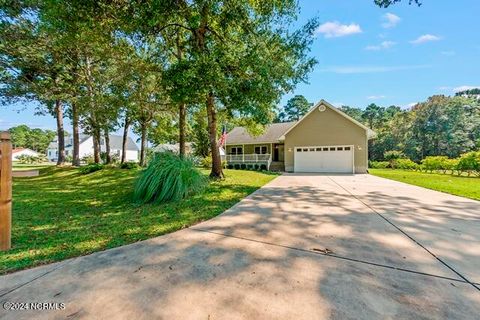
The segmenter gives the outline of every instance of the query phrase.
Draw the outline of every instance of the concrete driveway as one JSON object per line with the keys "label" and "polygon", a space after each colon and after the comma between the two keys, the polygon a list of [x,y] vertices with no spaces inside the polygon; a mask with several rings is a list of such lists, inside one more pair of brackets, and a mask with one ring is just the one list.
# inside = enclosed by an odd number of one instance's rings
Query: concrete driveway
{"label": "concrete driveway", "polygon": [[1,319],[88,319],[321,319],[478,319],[480,312],[480,202],[466,199],[367,175],[308,175],[284,174],[216,218],[172,234],[110,250],[0,277],[0,302],[50,302],[65,303],[65,309],[54,311],[0,311]]}

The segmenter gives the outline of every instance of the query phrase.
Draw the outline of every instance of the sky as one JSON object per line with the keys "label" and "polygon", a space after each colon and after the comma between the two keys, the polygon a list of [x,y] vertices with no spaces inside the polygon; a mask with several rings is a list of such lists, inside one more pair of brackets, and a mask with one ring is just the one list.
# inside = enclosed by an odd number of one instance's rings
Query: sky
{"label": "sky", "polygon": [[[311,53],[319,62],[309,77],[309,83],[298,85],[294,92],[285,95],[279,105],[284,105],[288,99],[297,94],[304,95],[311,103],[324,99],[337,106],[346,105],[363,108],[372,102],[383,106],[396,105],[406,108],[435,94],[453,95],[457,90],[474,87],[480,87],[480,37],[479,0],[422,0],[422,6],[408,5],[408,0],[385,9],[375,6],[372,0],[300,0],[301,9],[297,23],[300,25],[317,16],[321,24],[316,31]],[[19,105],[0,106],[0,129],[6,129],[12,126],[23,124],[44,129],[55,129],[55,119],[50,116],[34,116],[34,104]],[[66,129],[71,131],[71,126],[66,123]]]}

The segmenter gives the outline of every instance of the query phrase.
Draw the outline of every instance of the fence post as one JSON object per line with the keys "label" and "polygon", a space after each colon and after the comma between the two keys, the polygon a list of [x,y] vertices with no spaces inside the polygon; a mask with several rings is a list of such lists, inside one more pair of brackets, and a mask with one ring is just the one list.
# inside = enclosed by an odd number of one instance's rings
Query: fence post
{"label": "fence post", "polygon": [[0,251],[10,250],[11,246],[11,221],[12,199],[12,148],[10,136],[9,132],[0,132]]}

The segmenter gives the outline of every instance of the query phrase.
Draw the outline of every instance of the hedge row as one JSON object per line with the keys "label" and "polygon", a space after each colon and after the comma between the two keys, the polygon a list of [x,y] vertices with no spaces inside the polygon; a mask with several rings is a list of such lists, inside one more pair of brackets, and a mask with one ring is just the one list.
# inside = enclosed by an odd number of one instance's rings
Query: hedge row
{"label": "hedge row", "polygon": [[238,164],[230,164],[230,163],[226,165],[227,170],[228,169],[235,169],[240,170],[238,169],[245,170],[252,170],[263,171],[267,170],[267,165],[265,164],[244,164],[246,163]]}
{"label": "hedge row", "polygon": [[469,176],[472,175],[480,176],[480,151],[473,151],[461,155],[459,158],[451,159],[445,156],[429,156],[422,160],[420,164],[416,163],[411,160],[406,158],[394,159],[387,161],[371,161],[369,164],[370,168],[384,169],[385,168],[412,170],[430,172],[440,172],[446,174],[448,173],[461,175],[465,173]]}

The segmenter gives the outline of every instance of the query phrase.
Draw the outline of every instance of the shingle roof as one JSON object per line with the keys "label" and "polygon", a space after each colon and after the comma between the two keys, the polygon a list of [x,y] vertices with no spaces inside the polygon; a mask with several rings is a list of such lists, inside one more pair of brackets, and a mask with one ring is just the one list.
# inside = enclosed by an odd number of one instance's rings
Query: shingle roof
{"label": "shingle roof", "polygon": [[[110,147],[111,149],[120,150],[122,149],[122,142],[123,136],[119,135],[114,135],[110,134],[109,136],[110,142]],[[127,137],[127,147],[126,145],[127,150],[138,151],[139,149],[131,137]],[[90,135],[80,134],[79,135],[79,143],[81,144],[91,137]],[[58,145],[57,143],[57,139],[55,139],[49,144],[48,149],[57,149]],[[70,141],[71,136],[66,136],[65,139],[65,144],[66,148],[71,146]]]}
{"label": "shingle roof", "polygon": [[264,133],[259,136],[255,137],[251,136],[244,127],[236,127],[231,130],[227,135],[226,144],[232,145],[233,144],[239,144],[262,143],[273,143],[278,142],[280,137],[292,126],[297,122],[286,122],[284,123],[277,123],[271,124],[266,126]]}

